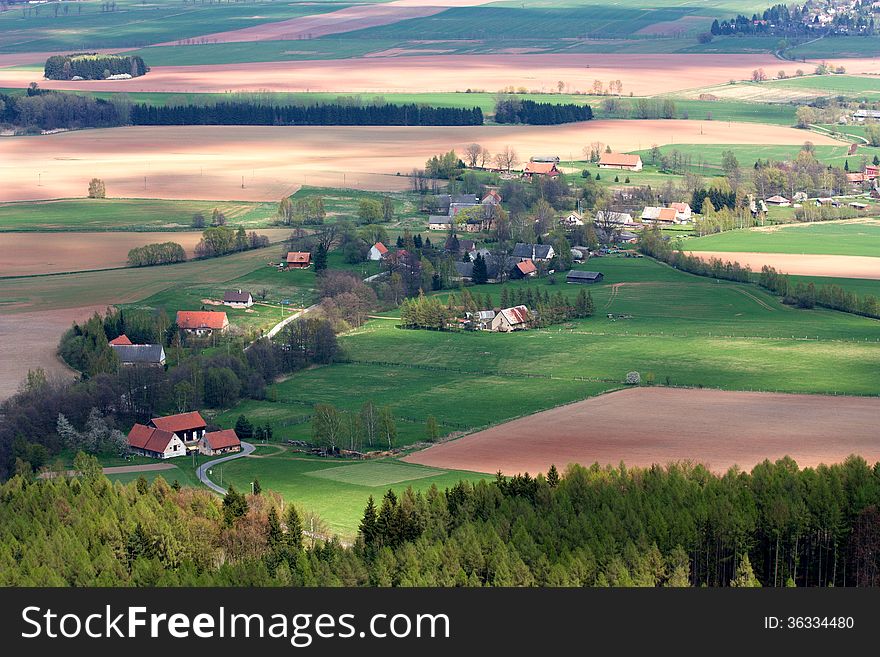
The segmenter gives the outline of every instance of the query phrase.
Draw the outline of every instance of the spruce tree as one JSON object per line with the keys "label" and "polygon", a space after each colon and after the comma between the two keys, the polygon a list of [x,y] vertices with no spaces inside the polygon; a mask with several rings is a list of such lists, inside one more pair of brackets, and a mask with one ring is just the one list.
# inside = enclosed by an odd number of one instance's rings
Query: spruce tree
{"label": "spruce tree", "polygon": [[301,519],[294,505],[290,504],[285,514],[286,533],[284,537],[286,547],[291,551],[298,552],[303,549],[303,529]]}
{"label": "spruce tree", "polygon": [[476,284],[485,284],[488,280],[488,274],[485,260],[481,254],[478,254],[473,264],[472,281]]}
{"label": "spruce tree", "polygon": [[552,463],[547,475],[547,483],[550,488],[555,488],[558,486],[560,479],[558,471],[555,465]]}
{"label": "spruce tree", "polygon": [[314,269],[316,273],[327,269],[327,247],[321,242],[316,248],[313,260],[314,265]]}
{"label": "spruce tree", "polygon": [[359,531],[366,545],[372,545],[376,539],[377,531],[377,513],[373,497],[369,496],[367,505],[365,509],[364,514],[359,526]]}
{"label": "spruce tree", "polygon": [[271,550],[275,550],[281,543],[283,535],[279,518],[274,506],[270,508],[268,515],[266,535],[267,543],[267,547]]}

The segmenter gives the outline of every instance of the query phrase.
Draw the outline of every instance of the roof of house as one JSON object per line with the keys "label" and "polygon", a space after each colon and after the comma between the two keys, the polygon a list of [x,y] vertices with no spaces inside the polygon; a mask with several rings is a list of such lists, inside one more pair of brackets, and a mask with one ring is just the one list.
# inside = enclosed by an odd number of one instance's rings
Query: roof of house
{"label": "roof of house", "polygon": [[691,210],[689,204],[685,202],[674,202],[669,204],[669,207],[674,209],[678,212],[686,213]]}
{"label": "roof of house", "polygon": [[603,275],[599,272],[587,271],[576,270],[568,271],[567,278],[574,279],[590,280],[594,280],[598,278]]}
{"label": "roof of house", "polygon": [[478,199],[476,194],[459,194],[451,197],[451,204],[468,205],[474,205],[478,204]]}
{"label": "roof of house", "polygon": [[215,329],[221,329],[228,325],[228,320],[225,312],[205,311],[178,311],[177,316],[177,323],[180,328],[185,329],[198,329],[202,328]]}
{"label": "roof of house", "polygon": [[554,174],[559,172],[555,162],[528,162],[524,169],[524,173],[531,174],[547,175]]}
{"label": "roof of house", "polygon": [[447,215],[430,215],[428,224],[441,225],[452,224],[453,219]]}
{"label": "roof of house", "polygon": [[479,320],[483,321],[492,320],[496,315],[495,310],[482,310],[477,312],[477,316]]}
{"label": "roof of house", "polygon": [[131,345],[133,344],[129,338],[124,334],[122,334],[109,341],[110,346],[119,345]]}
{"label": "roof of house", "polygon": [[459,239],[459,251],[470,252],[476,250],[476,244],[474,240],[466,239]]}
{"label": "roof of house", "polygon": [[481,203],[500,203],[502,199],[500,193],[496,190],[489,190],[483,198]]}
{"label": "roof of house", "polygon": [[[608,223],[629,224],[634,222],[632,215],[628,213],[609,211],[608,214]],[[596,222],[604,222],[606,213],[607,212],[601,210],[596,213]]]}
{"label": "roof of house", "polygon": [[207,424],[198,411],[194,411],[168,416],[155,418],[151,419],[150,423],[157,428],[174,433],[188,430],[205,428]]}
{"label": "roof of house", "polygon": [[846,173],[846,177],[849,182],[864,182],[866,178],[864,173]]}
{"label": "roof of house", "polygon": [[381,242],[378,242],[372,246],[379,252],[379,253],[383,255],[388,252],[388,248]]}
{"label": "roof of house", "polygon": [[208,432],[203,436],[212,450],[224,449],[225,448],[240,446],[241,442],[234,430],[234,429],[219,430],[221,431]]}
{"label": "roof of house", "polygon": [[287,255],[286,261],[289,265],[290,263],[296,264],[309,263],[311,255],[309,252],[289,252]]}
{"label": "roof of house", "polygon": [[166,430],[150,427],[140,424],[135,424],[132,428],[128,435],[128,443],[130,447],[160,453],[164,452],[173,438],[173,433]]}
{"label": "roof of house", "polygon": [[536,272],[537,268],[532,260],[525,260],[517,263],[516,268],[524,275],[528,275]]}
{"label": "roof of house", "polygon": [[670,221],[674,221],[677,215],[677,213],[675,209],[671,207],[666,208],[661,208],[657,219],[662,220]]}
{"label": "roof of house", "polygon": [[165,354],[163,346],[159,344],[136,345],[130,344],[111,344],[111,347],[117,355],[122,363],[135,363],[160,364],[164,362],[165,358]]}
{"label": "roof of house", "polygon": [[789,202],[787,201],[789,200],[782,196],[778,195],[775,195],[765,200],[767,201],[765,202],[776,203],[784,203]]}
{"label": "roof of house", "polygon": [[223,299],[224,302],[235,303],[246,303],[253,300],[250,293],[240,289],[237,290],[229,290],[225,291]]}
{"label": "roof of house", "polygon": [[540,244],[533,244],[517,243],[514,248],[512,255],[519,258],[530,258],[528,259],[542,258],[546,259],[551,257],[550,254],[552,249],[552,245]]}
{"label": "roof of house", "polygon": [[634,155],[619,153],[602,153],[600,156],[599,164],[609,166],[637,166],[642,163],[639,155]]}
{"label": "roof of house", "polygon": [[503,316],[511,325],[521,324],[529,321],[529,312],[526,306],[522,305],[517,306],[501,310],[498,314]]}
{"label": "roof of house", "polygon": [[471,278],[473,274],[473,268],[474,266],[472,262],[466,262],[455,261],[454,266],[456,270],[457,275],[464,278]]}

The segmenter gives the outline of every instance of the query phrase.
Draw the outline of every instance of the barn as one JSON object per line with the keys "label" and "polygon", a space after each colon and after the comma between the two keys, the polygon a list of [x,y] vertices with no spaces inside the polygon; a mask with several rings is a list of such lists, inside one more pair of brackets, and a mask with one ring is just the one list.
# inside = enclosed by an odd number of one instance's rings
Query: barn
{"label": "barn", "polygon": [[566,283],[583,284],[591,284],[601,282],[605,276],[602,273],[598,272],[573,270],[569,272],[566,278]]}

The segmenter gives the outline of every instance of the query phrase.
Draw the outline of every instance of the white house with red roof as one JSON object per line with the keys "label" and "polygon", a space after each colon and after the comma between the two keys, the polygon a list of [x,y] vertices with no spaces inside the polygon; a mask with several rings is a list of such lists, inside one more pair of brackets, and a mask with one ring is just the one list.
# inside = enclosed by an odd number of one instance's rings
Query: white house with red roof
{"label": "white house with red roof", "polygon": [[643,164],[640,156],[620,153],[601,153],[599,161],[599,167],[635,171],[642,171]]}
{"label": "white house with red roof", "polygon": [[236,433],[233,429],[219,430],[221,431],[208,432],[203,435],[199,442],[199,453],[206,455],[214,455],[226,453],[233,453],[241,450],[241,443]]}
{"label": "white house with red roof", "polygon": [[388,252],[388,248],[381,242],[376,242],[371,248],[369,252],[368,258],[372,261],[378,261],[383,259]]}
{"label": "white house with red roof", "polygon": [[195,449],[199,440],[204,436],[207,426],[206,422],[202,417],[199,412],[194,411],[174,415],[154,418],[150,420],[150,425],[156,428],[175,434],[191,449]]}
{"label": "white house with red roof", "polygon": [[204,311],[178,311],[176,317],[176,322],[180,330],[183,330],[196,335],[208,335],[216,331],[223,332],[228,328],[229,324],[227,316],[225,312]]}
{"label": "white house with red roof", "polygon": [[122,345],[127,346],[133,344],[129,338],[124,334],[122,334],[111,340],[109,342],[110,345]]}
{"label": "white house with red roof", "polygon": [[187,454],[186,444],[174,433],[153,427],[135,423],[128,435],[128,444],[130,449],[137,454],[153,458],[164,459],[180,456]]}
{"label": "white house with red roof", "polygon": [[530,319],[530,315],[527,307],[523,305],[513,307],[501,310],[492,321],[491,326],[491,331],[506,332],[511,332],[517,330],[522,330],[528,328],[528,324]]}

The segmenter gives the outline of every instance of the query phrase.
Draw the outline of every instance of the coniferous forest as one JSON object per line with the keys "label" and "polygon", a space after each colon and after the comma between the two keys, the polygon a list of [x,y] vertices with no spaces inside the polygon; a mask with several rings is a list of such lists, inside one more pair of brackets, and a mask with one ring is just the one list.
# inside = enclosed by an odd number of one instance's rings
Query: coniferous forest
{"label": "coniferous forest", "polygon": [[565,104],[541,103],[529,100],[522,100],[515,98],[506,98],[496,102],[495,113],[495,122],[500,123],[517,123],[539,125],[551,125],[591,120],[593,116],[592,108],[588,105],[569,103]]}
{"label": "coniferous forest", "polygon": [[77,53],[69,55],[53,55],[48,58],[44,67],[44,74],[47,79],[62,80],[70,80],[75,77],[87,80],[102,80],[114,75],[129,75],[133,77],[138,77],[143,75],[149,70],[141,57],[109,54],[83,53]]}
{"label": "coniferous forest", "polygon": [[246,496],[231,489],[222,500],[211,493],[156,479],[151,485],[144,479],[124,485],[106,480],[94,458],[80,455],[74,465],[83,475],[40,480],[20,474],[0,486],[0,585],[281,586],[745,586],[880,586],[880,469],[855,456],[838,465],[800,470],[791,459],[761,463],[749,473],[732,470],[720,477],[699,466],[638,469],[571,466],[562,477],[554,468],[535,479],[526,475],[421,492],[389,493],[381,500],[368,500],[355,544],[322,541],[302,532],[303,514],[268,490]]}

